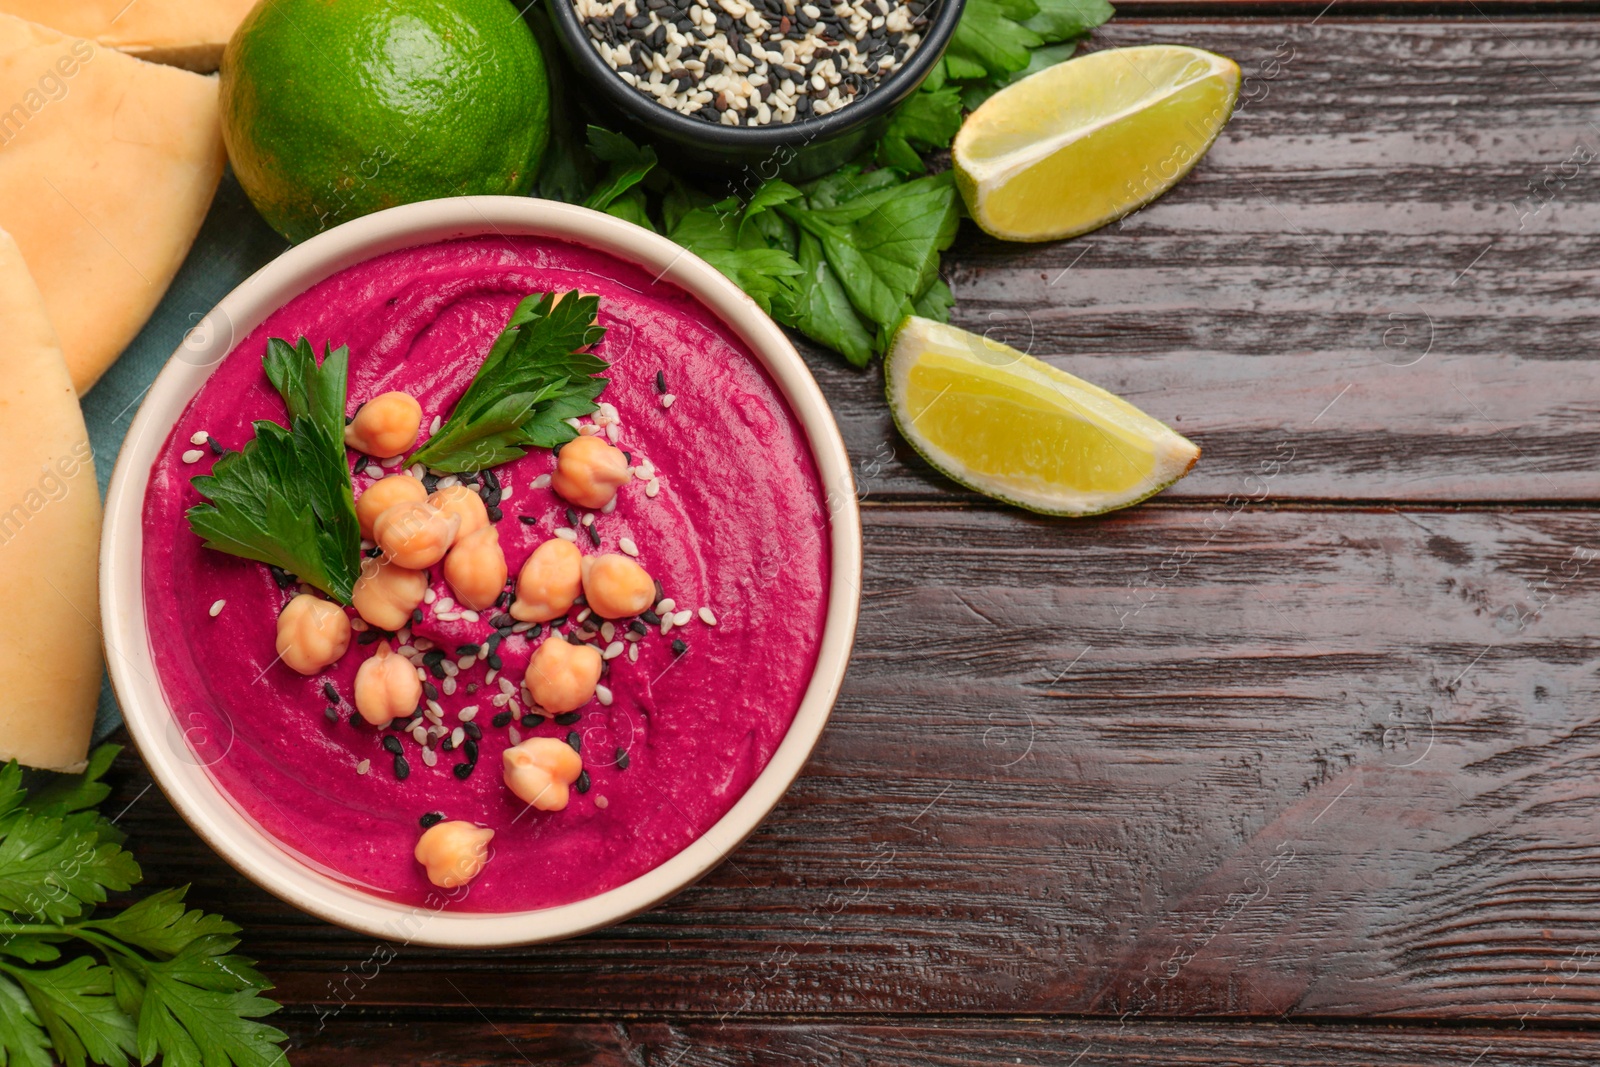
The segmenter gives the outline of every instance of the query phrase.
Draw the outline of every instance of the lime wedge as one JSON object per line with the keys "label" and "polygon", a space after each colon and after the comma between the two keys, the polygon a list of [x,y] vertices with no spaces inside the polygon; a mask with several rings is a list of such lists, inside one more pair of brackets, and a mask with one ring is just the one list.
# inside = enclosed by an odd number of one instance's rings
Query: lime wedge
{"label": "lime wedge", "polygon": [[1240,70],[1232,60],[1197,49],[1170,44],[1099,51],[1052,66],[997,92],[969,116],[954,140],[952,155],[958,185],[974,220],[987,232],[1004,240],[1045,241],[1087,233],[1136,209],[1168,191],[1202,157],[1230,117],[1239,92]]}
{"label": "lime wedge", "polygon": [[884,364],[889,408],[902,434],[935,468],[957,482],[986,495],[1041,513],[1076,516],[1096,514],[1136,503],[1174,483],[1190,470],[1200,455],[1199,447],[1117,396],[1011,348],[960,329],[918,317],[908,317],[900,327]]}

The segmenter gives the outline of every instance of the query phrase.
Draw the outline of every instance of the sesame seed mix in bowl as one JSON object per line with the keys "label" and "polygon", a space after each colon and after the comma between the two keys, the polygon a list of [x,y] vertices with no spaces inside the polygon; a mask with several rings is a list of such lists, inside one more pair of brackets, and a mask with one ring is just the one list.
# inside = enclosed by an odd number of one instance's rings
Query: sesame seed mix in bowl
{"label": "sesame seed mix in bowl", "polygon": [[926,23],[928,0],[846,0],[828,6],[787,0],[571,0],[598,54],[627,84],[666,107],[710,123],[739,127],[787,123],[832,113],[869,94],[919,46]]}

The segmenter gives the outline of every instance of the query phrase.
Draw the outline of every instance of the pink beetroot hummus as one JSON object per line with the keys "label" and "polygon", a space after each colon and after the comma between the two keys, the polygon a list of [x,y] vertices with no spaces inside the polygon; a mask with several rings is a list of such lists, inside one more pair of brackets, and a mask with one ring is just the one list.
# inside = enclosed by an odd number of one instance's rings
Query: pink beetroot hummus
{"label": "pink beetroot hummus", "polygon": [[[822,632],[830,569],[826,506],[805,434],[749,351],[708,310],[682,291],[606,254],[546,239],[475,237],[391,253],[346,269],[290,301],[234,350],[183,412],[153,469],[144,508],[146,611],[155,661],[178,722],[170,736],[204,763],[238,807],[302,862],[380,896],[416,905],[440,900],[412,855],[425,812],[477,823],[495,830],[488,867],[448,906],[469,911],[512,911],[566,904],[621,885],[671,858],[715,823],[752,783],[783,739],[811,678]],[[692,620],[664,637],[652,626],[634,662],[627,654],[608,661],[609,707],[591,700],[575,724],[514,725],[522,737],[579,735],[589,787],[559,813],[527,809],[501,781],[501,753],[512,743],[483,660],[458,674],[456,694],[441,697],[446,726],[472,705],[482,734],[478,766],[464,781],[453,773],[462,751],[442,752],[431,768],[408,735],[349,723],[354,673],[377,645],[357,643],[323,674],[304,678],[274,658],[275,616],[296,590],[280,588],[266,566],[203,548],[183,516],[200,499],[189,478],[209,471],[214,455],[184,463],[198,431],[235,450],[250,439],[253,419],[288,420],[260,365],[269,336],[350,347],[349,413],[375,394],[399,388],[419,398],[425,439],[435,416],[446,418],[519,298],[533,291],[597,292],[610,383],[600,399],[616,407],[621,421],[617,445],[653,467],[660,489],[651,498],[641,477],[622,487],[613,513],[593,515],[599,546],[580,528],[577,544],[585,553],[616,552],[630,539],[641,562]],[[551,453],[538,449],[496,471],[508,491],[497,527],[513,577],[535,546],[570,524],[564,500],[534,482],[555,467]],[[439,619],[431,604],[411,633],[448,652],[487,639],[493,608],[476,621]],[[500,644],[501,676],[519,683],[533,647],[524,633]],[[383,738],[400,738],[411,774],[399,781]],[[366,458],[350,452],[357,496],[373,481]],[[656,388],[658,370],[676,401],[666,409]],[[336,722],[327,717],[329,682],[339,698]],[[431,585],[440,598],[451,594],[435,566]]]}

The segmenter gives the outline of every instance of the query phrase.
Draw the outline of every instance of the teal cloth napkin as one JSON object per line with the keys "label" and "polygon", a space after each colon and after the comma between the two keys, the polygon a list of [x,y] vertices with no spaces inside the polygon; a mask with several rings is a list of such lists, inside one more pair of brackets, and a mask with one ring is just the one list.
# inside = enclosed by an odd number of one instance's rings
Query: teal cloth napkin
{"label": "teal cloth napkin", "polygon": [[[191,328],[228,292],[288,247],[288,243],[261,219],[230,172],[226,174],[191,251],[147,324],[115,363],[85,397],[82,406],[94,455],[102,499],[128,428],[148,388]],[[95,731],[97,743],[122,723],[121,714],[107,681],[103,680]]]}

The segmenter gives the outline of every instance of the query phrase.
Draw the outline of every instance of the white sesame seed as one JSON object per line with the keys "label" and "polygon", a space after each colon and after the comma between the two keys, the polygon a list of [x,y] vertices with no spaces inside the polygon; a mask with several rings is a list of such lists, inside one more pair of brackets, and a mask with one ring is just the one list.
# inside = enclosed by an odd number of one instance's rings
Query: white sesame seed
{"label": "white sesame seed", "polygon": [[602,625],[600,633],[603,639],[608,642],[612,640],[615,634],[616,630],[615,624],[609,621],[605,621]]}
{"label": "white sesame seed", "polygon": [[438,433],[439,430],[442,424],[442,420],[441,416],[437,415],[431,421],[429,430],[430,436]]}
{"label": "white sesame seed", "polygon": [[425,706],[428,712],[432,713],[432,717],[442,720],[443,714],[442,706],[436,701],[432,700],[427,700]]}
{"label": "white sesame seed", "polygon": [[356,773],[360,775],[365,775],[369,772],[371,764],[370,759],[363,759],[356,765]]}
{"label": "white sesame seed", "polygon": [[593,525],[594,521],[594,515],[591,513],[585,513],[582,517],[581,522],[583,526],[588,527]]}
{"label": "white sesame seed", "polygon": [[209,616],[214,618],[218,616],[225,606],[227,600],[223,599],[218,599],[211,604],[208,612]]}
{"label": "white sesame seed", "polygon": [[631,644],[628,649],[628,657],[630,661],[636,663],[638,659],[639,645],[637,644]]}
{"label": "white sesame seed", "polygon": [[457,658],[456,663],[459,669],[464,670],[468,669],[473,666],[476,661],[476,654],[470,655],[463,655]]}
{"label": "white sesame seed", "polygon": [[480,619],[480,614],[474,610],[469,609],[461,612],[461,617],[463,621],[477,623]]}
{"label": "white sesame seed", "polygon": [[420,480],[426,475],[427,471],[423,464],[417,463],[410,467],[408,472],[411,476]]}
{"label": "white sesame seed", "polygon": [[595,798],[595,804],[597,808],[604,810],[609,807],[609,801],[604,795],[600,795]]}
{"label": "white sesame seed", "polygon": [[623,537],[619,541],[619,546],[623,552],[630,556],[636,557],[640,554],[636,544],[631,538]]}
{"label": "white sesame seed", "polygon": [[435,489],[444,489],[453,487],[459,483],[459,477],[453,474],[440,478]]}
{"label": "white sesame seed", "polygon": [[513,746],[520,744],[522,739],[520,732],[515,725],[509,725],[507,731],[509,740]]}
{"label": "white sesame seed", "polygon": [[522,634],[527,632],[532,629],[535,624],[530,622],[519,622],[512,625],[511,632],[514,634]]}
{"label": "white sesame seed", "polygon": [[455,603],[451,597],[440,597],[436,602],[436,610],[443,611],[452,611],[455,607]]}
{"label": "white sesame seed", "polygon": [[430,605],[434,603],[437,599],[437,593],[430,587],[425,590],[423,597],[423,602]]}
{"label": "white sesame seed", "polygon": [[449,674],[449,664],[446,664],[447,676],[440,684],[441,691],[446,695],[453,695],[456,691],[457,685],[456,680],[454,675]]}
{"label": "white sesame seed", "polygon": [[427,728],[420,723],[411,729],[411,735],[414,741],[420,746],[425,746],[427,741]]}
{"label": "white sesame seed", "polygon": [[486,684],[492,684],[495,682],[498,671],[492,669],[487,672],[485,680]]}
{"label": "white sesame seed", "polygon": [[423,747],[421,754],[421,759],[426,766],[431,767],[436,765],[438,757],[436,751],[430,747]]}
{"label": "white sesame seed", "polygon": [[575,531],[570,528],[564,527],[559,527],[554,530],[556,536],[570,542],[575,542],[577,536]]}
{"label": "white sesame seed", "polygon": [[657,496],[660,490],[660,484],[659,480],[655,478],[651,478],[647,484],[646,489],[646,497],[653,498]]}
{"label": "white sesame seed", "polygon": [[459,621],[462,617],[460,613],[452,612],[438,612],[435,617],[440,621]]}
{"label": "white sesame seed", "polygon": [[[661,394],[660,401],[661,407],[665,409],[672,406],[676,399],[675,394],[669,393]],[[726,114],[732,113],[728,111]]]}
{"label": "white sesame seed", "polygon": [[681,627],[689,623],[693,617],[693,613],[688,609],[683,609],[675,613],[673,620],[675,627]]}
{"label": "white sesame seed", "polygon": [[200,449],[193,449],[183,452],[181,458],[183,463],[192,464],[199,461],[205,454],[204,450]]}
{"label": "white sesame seed", "polygon": [[600,509],[602,514],[610,514],[615,510],[618,498],[614,494],[611,499],[606,502]]}
{"label": "white sesame seed", "polygon": [[500,690],[507,695],[513,695],[516,691],[516,686],[507,678],[501,677],[498,683]]}
{"label": "white sesame seed", "polygon": [[458,713],[458,718],[462,723],[473,721],[478,712],[478,708],[475,704],[462,709]]}
{"label": "white sesame seed", "polygon": [[613,659],[622,654],[625,650],[626,646],[622,641],[613,641],[608,644],[603,653],[603,658],[607,660]]}
{"label": "white sesame seed", "polygon": [[363,619],[358,616],[350,619],[350,626],[353,632],[364,632],[369,628],[369,624]]}
{"label": "white sesame seed", "polygon": [[416,672],[419,680],[427,681],[428,673],[423,667],[416,667]]}
{"label": "white sesame seed", "polygon": [[491,702],[492,706],[499,708],[504,708],[510,699],[510,695],[504,693],[500,693],[492,697]]}
{"label": "white sesame seed", "polygon": [[676,602],[674,598],[668,597],[659,601],[654,607],[657,614],[666,614],[674,612],[676,608]]}
{"label": "white sesame seed", "polygon": [[512,486],[508,484],[502,483],[501,492],[501,498],[502,504],[506,501],[510,500],[512,496]]}
{"label": "white sesame seed", "polygon": [[600,704],[604,706],[612,705],[613,697],[611,690],[606,686],[597,684],[595,690],[595,695]]}
{"label": "white sesame seed", "polygon": [[592,609],[585,607],[580,611],[576,617],[576,621],[581,625],[592,616]]}
{"label": "white sesame seed", "polygon": [[448,678],[454,678],[459,672],[459,668],[456,667],[455,663],[449,660],[445,660],[441,664]]}
{"label": "white sesame seed", "polygon": [[201,430],[194,433],[190,438],[191,444],[198,445],[204,445],[209,438],[209,434],[205,430]]}
{"label": "white sesame seed", "polygon": [[452,748],[460,748],[466,738],[466,734],[463,727],[458,726],[452,730],[450,737]]}
{"label": "white sesame seed", "polygon": [[617,424],[613,423],[606,426],[605,431],[607,437],[610,442],[615,443],[620,439],[620,428]]}
{"label": "white sesame seed", "polygon": [[709,626],[714,626],[718,623],[716,617],[710,607],[701,607],[698,613],[700,620]]}
{"label": "white sesame seed", "polygon": [[432,650],[435,646],[433,641],[425,638],[418,638],[413,642],[416,652],[426,652]]}
{"label": "white sesame seed", "polygon": [[381,468],[391,468],[396,466],[403,462],[403,455],[396,455],[378,461]]}
{"label": "white sesame seed", "polygon": [[547,473],[538,476],[532,481],[531,486],[536,489],[541,489],[549,486],[551,482],[551,475]]}
{"label": "white sesame seed", "polygon": [[382,478],[384,474],[383,470],[375,464],[369,463],[364,469],[364,473],[369,477],[376,479]]}
{"label": "white sesame seed", "polygon": [[666,636],[671,630],[675,624],[674,616],[669,615],[665,615],[661,617],[660,630],[661,636]]}

